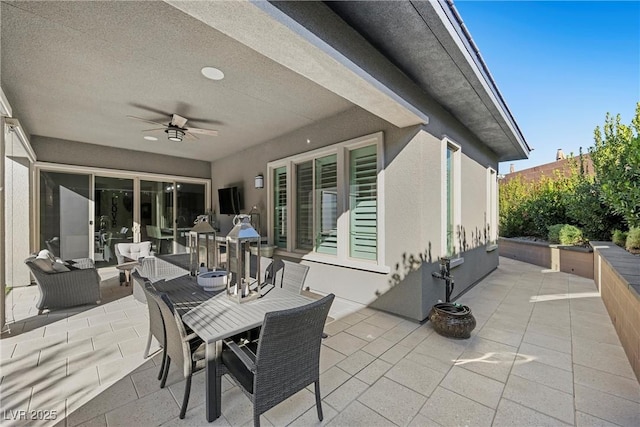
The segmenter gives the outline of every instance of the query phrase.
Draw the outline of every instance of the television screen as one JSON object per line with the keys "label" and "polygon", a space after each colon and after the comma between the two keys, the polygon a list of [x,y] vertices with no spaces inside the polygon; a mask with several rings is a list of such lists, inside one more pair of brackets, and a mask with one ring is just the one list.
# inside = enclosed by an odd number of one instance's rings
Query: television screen
{"label": "television screen", "polygon": [[239,192],[237,187],[231,187],[225,188],[218,189],[219,203],[220,214],[232,214],[234,215],[239,214],[242,207],[241,204]]}

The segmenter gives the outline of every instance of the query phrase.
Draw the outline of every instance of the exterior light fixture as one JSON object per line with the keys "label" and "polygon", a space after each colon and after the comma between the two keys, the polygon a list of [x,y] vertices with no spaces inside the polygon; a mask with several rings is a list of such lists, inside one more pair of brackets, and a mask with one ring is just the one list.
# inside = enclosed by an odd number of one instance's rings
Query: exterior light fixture
{"label": "exterior light fixture", "polygon": [[264,178],[262,174],[258,174],[260,175],[255,176],[255,187],[256,189],[260,189],[264,188]]}
{"label": "exterior light fixture", "polygon": [[185,134],[185,132],[179,128],[175,127],[170,127],[164,131],[168,134],[168,138],[170,141],[181,142]]}

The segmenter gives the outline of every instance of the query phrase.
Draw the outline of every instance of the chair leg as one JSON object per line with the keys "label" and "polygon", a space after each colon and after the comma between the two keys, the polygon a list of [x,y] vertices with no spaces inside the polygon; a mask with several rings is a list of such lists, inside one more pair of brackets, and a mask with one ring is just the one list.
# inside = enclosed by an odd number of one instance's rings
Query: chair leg
{"label": "chair leg", "polygon": [[318,416],[319,420],[322,421],[323,419],[323,415],[321,403],[320,386],[319,381],[318,379],[315,383],[315,390],[316,404]]}
{"label": "chair leg", "polygon": [[254,427],[260,427],[260,414],[259,414],[254,411]]}
{"label": "chair leg", "polygon": [[164,372],[165,366],[167,359],[166,347],[163,347],[162,360],[161,367],[158,376],[157,380],[161,380],[162,377]]}
{"label": "chair leg", "polygon": [[148,337],[143,357],[145,359],[149,357],[149,352],[152,339],[152,336],[151,331],[149,331],[148,336]]}
{"label": "chair leg", "polygon": [[188,404],[190,393],[192,377],[192,375],[189,375],[186,380],[185,388],[182,406],[181,409],[179,418],[184,420],[186,412]]}
{"label": "chair leg", "polygon": [[162,388],[164,388],[166,383],[170,366],[171,358],[168,356],[166,356],[166,359],[165,368],[160,386]]}

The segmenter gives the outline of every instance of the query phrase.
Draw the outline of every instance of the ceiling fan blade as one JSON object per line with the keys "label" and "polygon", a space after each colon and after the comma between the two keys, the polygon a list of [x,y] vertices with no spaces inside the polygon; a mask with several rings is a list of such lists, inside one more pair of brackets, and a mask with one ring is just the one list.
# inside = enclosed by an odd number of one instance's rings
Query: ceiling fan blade
{"label": "ceiling fan blade", "polygon": [[185,118],[176,114],[174,114],[172,115],[171,124],[173,125],[181,128],[185,128],[184,127],[188,119]]}
{"label": "ceiling fan blade", "polygon": [[195,135],[187,131],[186,133],[185,131],[185,137],[188,139],[195,140],[199,140],[199,138]]}
{"label": "ceiling fan blade", "polygon": [[167,127],[166,126],[165,124],[154,121],[149,120],[129,115],[125,117],[132,119],[145,122],[154,124]]}
{"label": "ceiling fan blade", "polygon": [[142,130],[142,132],[151,132],[165,130],[166,128],[164,127],[162,128],[158,128],[152,129]]}
{"label": "ceiling fan blade", "polygon": [[216,136],[218,135],[218,131],[216,130],[205,129],[193,128],[188,128],[187,131],[194,134],[199,134],[203,135]]}

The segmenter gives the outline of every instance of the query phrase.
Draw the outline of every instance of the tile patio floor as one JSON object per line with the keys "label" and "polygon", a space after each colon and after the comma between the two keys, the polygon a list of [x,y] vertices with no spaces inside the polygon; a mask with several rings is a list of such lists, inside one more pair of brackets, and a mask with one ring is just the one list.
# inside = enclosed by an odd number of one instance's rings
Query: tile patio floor
{"label": "tile patio floor", "polygon": [[[640,389],[593,282],[573,275],[543,271],[538,267],[501,257],[499,267],[460,300],[471,307],[478,323],[470,340],[450,340],[436,334],[429,323],[420,324],[337,300],[330,315],[336,319],[324,329],[331,336],[323,342],[321,360],[324,424],[340,426],[464,426],[523,426],[527,425],[640,426]],[[186,420],[177,419],[184,384],[172,366],[167,388],[161,390],[156,377],[159,367],[158,355],[145,361],[141,358],[148,329],[146,307],[133,300],[129,288],[119,287],[113,271],[104,270],[103,304],[37,316],[33,304],[38,290],[34,287],[16,289],[10,293],[6,304],[13,307],[11,333],[1,338],[0,425],[27,425],[26,420],[11,421],[17,410],[57,410],[57,422],[36,422],[28,425],[101,426],[206,425],[204,411],[204,375],[195,375]],[[262,425],[318,425],[312,390],[308,388],[263,415]],[[224,379],[221,417],[210,425],[252,425],[251,405],[240,390]]]}

